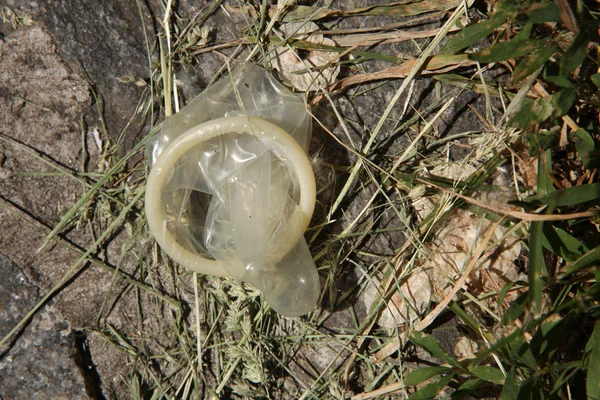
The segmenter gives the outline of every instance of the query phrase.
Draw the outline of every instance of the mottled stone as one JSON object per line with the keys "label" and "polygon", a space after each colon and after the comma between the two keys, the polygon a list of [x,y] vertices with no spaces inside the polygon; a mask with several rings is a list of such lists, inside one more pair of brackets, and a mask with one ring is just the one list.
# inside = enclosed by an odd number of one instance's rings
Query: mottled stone
{"label": "mottled stone", "polygon": [[[37,313],[16,338],[0,349],[0,399],[26,399],[41,398],[64,399],[86,399],[85,382],[74,361],[77,351],[69,323],[51,306],[47,306],[42,311]],[[42,292],[30,282],[19,266],[0,254],[0,269],[2,276],[0,286],[0,337],[4,337],[34,306],[41,298]]]}

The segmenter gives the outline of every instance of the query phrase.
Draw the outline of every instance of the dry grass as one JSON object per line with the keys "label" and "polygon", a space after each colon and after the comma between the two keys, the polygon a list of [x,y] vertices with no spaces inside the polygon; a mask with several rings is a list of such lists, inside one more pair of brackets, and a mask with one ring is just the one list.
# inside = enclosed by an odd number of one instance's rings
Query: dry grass
{"label": "dry grass", "polygon": [[[522,293],[527,293],[527,282],[501,282],[481,272],[484,281],[477,283],[474,274],[509,242],[517,242],[524,248],[521,257],[531,257],[533,223],[590,218],[598,213],[595,208],[560,209],[544,204],[522,211],[506,203],[507,199],[524,200],[526,193],[546,191],[525,185],[526,165],[522,131],[508,125],[509,118],[527,98],[549,96],[531,91],[539,75],[515,85],[493,79],[493,64],[482,65],[465,53],[440,54],[440,47],[461,21],[466,23],[467,1],[448,10],[443,1],[420,2],[441,21],[426,31],[406,29],[397,34],[398,26],[371,27],[367,31],[327,26],[328,37],[339,36],[338,46],[327,48],[284,36],[279,28],[283,20],[321,20],[334,11],[309,9],[285,0],[278,9],[266,5],[255,7],[243,2],[239,8],[225,7],[224,2],[214,2],[187,21],[176,14],[170,0],[165,5],[160,31],[147,39],[149,77],[137,111],[152,124],[182,107],[173,75],[181,63],[193,63],[207,51],[222,55],[224,63],[213,82],[239,62],[253,62],[268,66],[275,47],[284,46],[299,54],[306,50],[324,49],[340,54],[332,63],[344,67],[347,77],[306,96],[307,104],[325,109],[335,122],[319,117],[324,114],[308,107],[323,135],[329,135],[350,161],[350,165],[332,165],[325,154],[316,158],[314,167],[328,178],[321,194],[331,194],[306,234],[322,278],[322,307],[302,318],[288,320],[272,312],[256,290],[227,279],[213,279],[182,271],[161,254],[146,230],[140,199],[144,192],[143,165],[129,163],[143,152],[144,140],[121,157],[117,154],[121,143],[105,144],[98,170],[75,176],[55,166],[55,171],[82,182],[88,191],[50,232],[47,239],[71,248],[80,258],[46,297],[61,289],[81,263],[88,261],[114,274],[114,282],[123,280],[139,299],[131,324],[140,327],[148,316],[144,295],[153,303],[150,313],[169,314],[168,325],[154,332],[118,329],[99,315],[97,334],[123,354],[123,362],[130,366],[130,375],[122,377],[134,398],[217,398],[240,397],[290,398],[416,398],[417,388],[436,394],[478,378],[491,396],[501,393],[481,371],[461,364],[418,334],[453,313],[473,341],[490,350],[483,366],[500,372],[502,379],[512,379],[507,365],[494,343],[514,329],[523,329],[529,341],[542,315],[552,315],[564,302],[550,306],[547,292],[531,295],[533,314],[520,314],[508,324],[497,323]],[[448,255],[460,264],[454,273],[442,269],[441,278],[432,278],[434,302],[414,320],[398,322],[394,328],[382,328],[378,321],[385,310],[395,316],[393,308],[410,306],[410,299],[392,300],[406,281],[436,259],[432,246],[446,225],[456,223],[457,210],[468,213],[479,234],[456,250],[463,258]],[[367,105],[370,97],[390,88],[373,82],[401,79],[385,109],[371,111],[380,115],[374,126],[361,126],[361,137],[351,134],[356,122],[343,117],[340,92]],[[486,106],[471,111],[481,120],[469,130],[444,137],[438,128],[461,94],[471,90],[484,95]],[[215,13],[238,13],[246,20],[246,32],[230,43],[213,43],[203,24]],[[126,272],[97,258],[97,254],[114,232],[125,226],[128,238],[122,247],[122,259],[133,251],[136,267]],[[374,254],[366,244],[371,240],[383,240],[391,231],[379,225],[383,218],[392,218],[405,241],[388,255]],[[73,225],[94,225],[98,236],[86,250],[75,247],[59,234]],[[429,105],[412,101],[417,82],[432,74],[444,87]],[[422,50],[413,54],[379,54],[368,46],[393,40],[411,41]],[[404,380],[427,363],[448,368],[416,382]],[[380,152],[391,135],[403,139],[405,144],[396,154]],[[375,60],[396,64],[375,73],[365,73],[363,63]],[[467,172],[446,178],[431,171],[447,171],[457,166]],[[361,304],[370,285],[377,294],[366,309]],[[374,14],[374,8],[338,15],[343,18]],[[464,149],[461,161],[451,160],[448,153],[455,148]],[[400,13],[412,5],[392,4],[386,11]],[[431,202],[423,215],[415,210],[420,199]],[[338,284],[352,269],[357,276],[347,285]],[[23,323],[44,304],[44,300],[23,319]],[[578,297],[562,287],[565,299]],[[568,393],[567,380],[556,393]],[[424,355],[414,344],[424,347],[433,357]],[[424,13],[415,19],[431,22]],[[144,141],[159,131],[156,125]],[[529,280],[541,277],[529,271]],[[136,243],[147,244],[138,252]],[[28,217],[13,207],[12,212]]]}

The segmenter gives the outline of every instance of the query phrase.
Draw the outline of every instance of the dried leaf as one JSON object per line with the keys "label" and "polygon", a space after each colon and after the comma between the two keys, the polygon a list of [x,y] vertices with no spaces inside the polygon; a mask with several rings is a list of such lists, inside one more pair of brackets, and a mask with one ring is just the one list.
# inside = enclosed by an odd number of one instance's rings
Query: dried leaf
{"label": "dried leaf", "polygon": [[[431,37],[435,36],[439,33],[439,29],[432,29],[434,30],[412,31],[406,31],[396,30],[389,32],[348,35],[342,35],[334,36],[334,40],[339,46],[348,47],[352,47],[369,46],[377,44],[387,44],[406,41],[423,38]],[[451,32],[459,29],[455,27],[449,30]]]}
{"label": "dried leaf", "polygon": [[[285,45],[281,45],[275,48],[275,55],[271,60],[271,64],[274,69],[278,70],[283,81],[300,91],[317,91],[322,87],[326,87],[334,83],[340,69],[339,64],[333,64],[339,57],[338,53],[329,51],[309,50],[304,54],[298,54],[291,48]],[[298,22],[286,24],[280,28],[288,37],[294,35],[301,40],[308,42],[330,46],[336,45],[334,41],[312,32],[319,30],[317,25],[311,22],[305,23]]]}
{"label": "dried leaf", "polygon": [[478,344],[473,340],[465,336],[460,338],[454,347],[454,354],[460,359],[467,359],[474,358],[479,348]]}
{"label": "dried leaf", "polygon": [[572,32],[579,33],[579,29],[574,15],[567,1],[565,0],[555,0],[555,4],[558,6],[558,10],[560,14],[560,18],[564,25]]}
{"label": "dried leaf", "polygon": [[[445,1],[427,0],[406,0],[388,4],[378,5],[347,10],[338,10],[299,5],[283,15],[283,21],[287,22],[298,21],[314,21],[324,19],[357,16],[378,16],[401,17],[412,16],[435,11],[444,11],[452,9],[463,4],[463,0],[449,0]],[[226,8],[229,12],[243,14],[253,18],[259,17],[253,7],[247,6],[236,7],[234,6],[227,6]],[[278,7],[270,6],[268,12],[271,18],[278,12]]]}
{"label": "dried leaf", "polygon": [[[377,81],[379,80],[403,78],[409,74],[416,61],[417,60],[409,60],[397,67],[391,67],[375,73],[355,75],[341,80],[334,85],[330,87],[330,91],[342,91],[354,85]],[[424,66],[424,70],[420,72],[423,75],[438,73],[444,73],[457,68],[474,64],[475,62],[468,59],[467,55],[450,55],[444,54],[430,57]]]}
{"label": "dried leaf", "polygon": [[[433,297],[433,301],[439,301],[451,291],[450,278],[459,275],[468,262],[472,250],[480,243],[482,233],[492,224],[473,213],[463,210],[451,211],[443,225],[436,227],[436,237],[432,239],[429,245],[431,256],[422,266],[429,276],[433,285],[437,290]],[[478,269],[471,273],[467,281],[476,291],[495,290],[508,282],[518,280],[519,276],[514,260],[518,258],[522,247],[518,241],[505,240],[499,246],[495,257],[483,260]],[[469,176],[473,176],[477,170],[472,166],[462,163],[452,163],[433,168],[430,172],[436,176],[458,182],[466,180]],[[434,197],[425,197],[415,201],[413,205],[417,213],[422,219],[426,219],[428,215],[435,211]],[[489,204],[498,203],[505,203],[508,198],[507,192],[488,192],[483,199]],[[497,239],[503,237],[507,229],[499,225],[493,235]]]}

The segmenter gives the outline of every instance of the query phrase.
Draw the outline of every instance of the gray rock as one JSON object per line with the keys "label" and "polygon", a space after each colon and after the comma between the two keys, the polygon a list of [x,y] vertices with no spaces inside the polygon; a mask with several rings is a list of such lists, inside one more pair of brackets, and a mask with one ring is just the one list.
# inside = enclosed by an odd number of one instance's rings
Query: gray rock
{"label": "gray rock", "polygon": [[[0,339],[6,336],[11,330],[41,298],[39,288],[32,284],[18,265],[0,253],[0,269],[2,276],[0,283],[0,303],[2,306],[0,309]],[[7,346],[0,349],[0,355],[7,350]]]}
{"label": "gray rock", "polygon": [[[39,19],[49,30],[66,59],[71,62],[79,62],[104,100],[105,115],[111,135],[116,136],[132,116],[142,89],[131,83],[122,82],[118,79],[129,76],[139,79],[147,78],[149,75],[142,20],[134,1],[124,0],[101,2],[90,0],[79,1],[59,0],[41,0]],[[137,133],[135,127],[131,130],[132,134]]]}
{"label": "gray rock", "polygon": [[[49,306],[35,316],[15,340],[0,349],[0,398],[9,399],[26,399],[41,398],[64,399],[88,399],[85,389],[85,381],[75,362],[78,353],[70,326],[56,310]],[[4,337],[41,298],[43,293],[35,285],[31,284],[19,266],[0,254],[0,269],[2,276],[0,284],[0,337]]]}

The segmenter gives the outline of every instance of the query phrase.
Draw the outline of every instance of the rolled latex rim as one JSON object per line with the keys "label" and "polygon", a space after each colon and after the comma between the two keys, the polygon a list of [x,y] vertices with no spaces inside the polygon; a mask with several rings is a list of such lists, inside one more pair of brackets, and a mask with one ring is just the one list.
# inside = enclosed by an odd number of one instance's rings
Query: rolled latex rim
{"label": "rolled latex rim", "polygon": [[162,193],[168,181],[169,172],[181,156],[191,149],[212,138],[229,133],[251,134],[258,137],[270,147],[274,147],[280,150],[283,155],[293,167],[298,179],[300,192],[299,209],[291,218],[298,218],[301,226],[298,237],[293,237],[288,240],[289,247],[286,251],[282,251],[281,258],[294,247],[308,226],[313,213],[316,200],[316,187],[314,175],[311,165],[304,151],[294,138],[281,128],[261,118],[249,117],[224,117],[200,124],[190,129],[165,148],[157,159],[150,172],[147,182],[145,198],[145,209],[150,231],[163,250],[174,260],[188,269],[203,274],[217,276],[230,276],[221,263],[191,252],[180,245],[166,227],[166,216]]}

